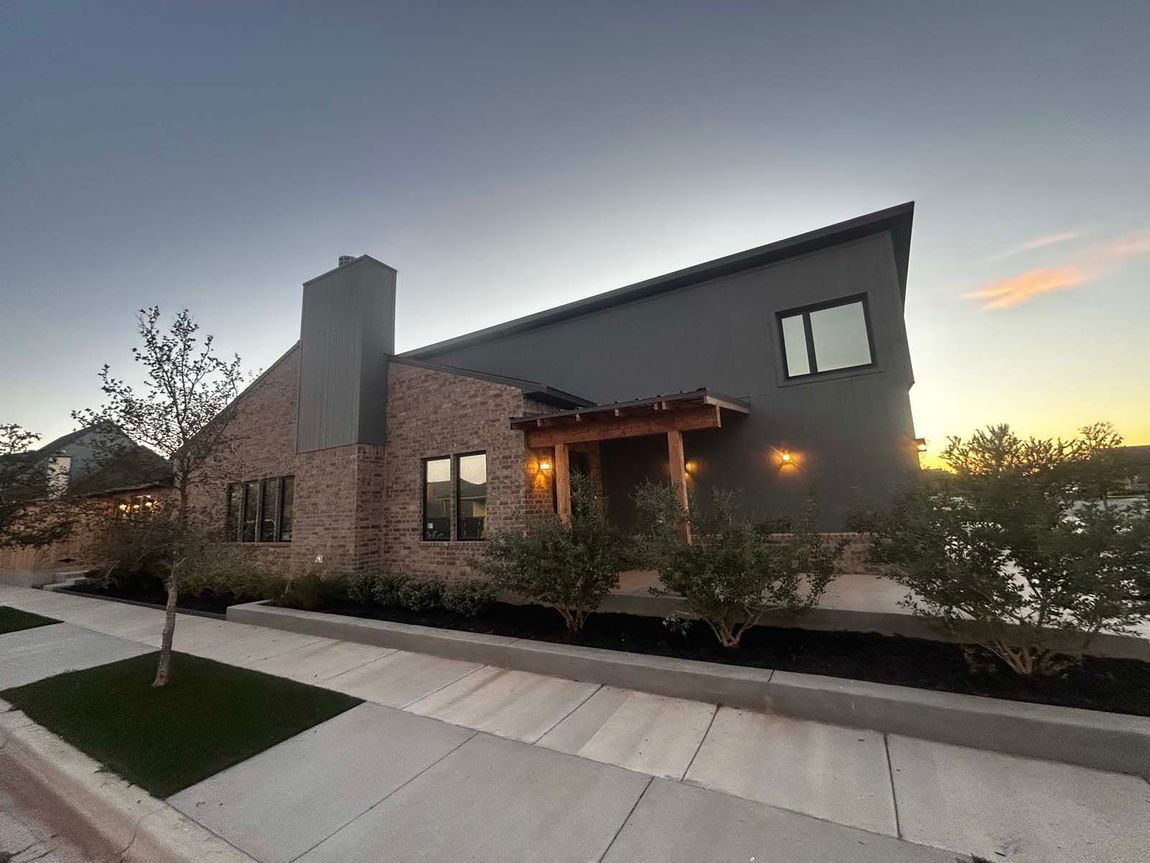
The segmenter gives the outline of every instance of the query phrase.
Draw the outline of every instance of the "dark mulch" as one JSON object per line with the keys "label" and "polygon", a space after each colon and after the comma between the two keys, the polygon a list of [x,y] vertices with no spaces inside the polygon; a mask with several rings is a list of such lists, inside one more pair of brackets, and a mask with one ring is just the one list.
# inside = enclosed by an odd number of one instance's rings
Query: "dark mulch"
{"label": "dark mulch", "polygon": [[418,614],[401,608],[346,606],[322,609],[327,612],[431,626],[705,661],[768,668],[1030,702],[1150,716],[1150,662],[1087,657],[1057,677],[1020,678],[988,654],[979,657],[984,668],[972,673],[961,645],[871,633],[813,631],[794,628],[759,627],[746,634],[739,649],[722,649],[704,623],[696,622],[684,633],[671,632],[658,618],[612,613],[593,614],[581,634],[568,639],[556,611],[539,606],[521,606],[497,603],[480,616],[470,618],[440,609]]}
{"label": "dark mulch", "polygon": [[0,606],[0,634],[10,633],[60,622],[54,619],[6,606]]}
{"label": "dark mulch", "polygon": [[3,692],[2,696],[33,719],[129,781],[162,798],[191,785],[361,703],[347,695],[181,653],[173,653],[170,683],[158,688],[150,686],[156,670],[157,654],[148,654],[94,668],[62,674]]}
{"label": "dark mulch", "polygon": [[[89,580],[63,589],[64,592],[87,596],[125,600],[163,607],[166,602],[166,592],[160,579],[152,579],[138,582],[125,586],[115,584],[103,585]],[[229,606],[254,600],[247,597],[237,597],[229,592],[217,593],[209,590],[198,594],[185,594],[178,596],[178,610],[224,615]]]}

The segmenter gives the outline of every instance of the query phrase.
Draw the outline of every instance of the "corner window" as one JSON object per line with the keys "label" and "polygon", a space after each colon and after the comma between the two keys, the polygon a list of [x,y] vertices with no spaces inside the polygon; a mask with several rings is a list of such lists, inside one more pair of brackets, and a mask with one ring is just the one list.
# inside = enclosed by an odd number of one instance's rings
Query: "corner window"
{"label": "corner window", "polygon": [[232,483],[228,486],[224,533],[225,541],[234,542],[290,542],[292,534],[294,491],[294,477],[288,476]]}
{"label": "corner window", "polygon": [[478,540],[483,538],[485,528],[487,493],[487,470],[485,452],[457,456],[457,494],[457,540]]}
{"label": "corner window", "polygon": [[781,313],[778,317],[787,379],[846,369],[866,367],[874,363],[869,317],[865,297],[858,296]]}
{"label": "corner window", "polygon": [[423,539],[431,541],[446,541],[450,539],[451,519],[451,459],[447,457],[423,460]]}

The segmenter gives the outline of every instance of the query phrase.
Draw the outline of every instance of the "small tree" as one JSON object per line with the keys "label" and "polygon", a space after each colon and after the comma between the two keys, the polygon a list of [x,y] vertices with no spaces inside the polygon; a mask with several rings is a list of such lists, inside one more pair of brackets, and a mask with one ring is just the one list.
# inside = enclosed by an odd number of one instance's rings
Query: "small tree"
{"label": "small tree", "polygon": [[[781,610],[799,612],[815,607],[833,578],[834,564],[846,543],[825,541],[815,530],[815,508],[811,503],[791,533],[783,534],[769,533],[770,527],[739,514],[737,493],[716,491],[708,514],[701,516],[694,500],[685,513],[669,486],[647,485],[637,490],[636,497],[645,525],[644,543],[650,565],[659,572],[661,586],[651,589],[657,595],[678,595],[686,601],[688,608],[708,625],[723,647],[736,648],[747,631],[761,624],[767,612]],[[690,542],[686,537],[684,526],[690,526]]]}
{"label": "small tree", "polygon": [[953,471],[930,484],[921,482],[904,492],[890,512],[867,519],[863,525],[872,533],[872,554],[908,592],[902,603],[914,612],[941,618],[954,628],[973,632],[975,641],[1020,675],[1051,672],[1061,664],[1057,649],[1073,634],[1082,650],[1099,631],[1126,632],[1145,615],[1136,602],[1137,585],[1150,559],[1150,519],[1144,506],[1120,510],[1077,500],[1077,485],[1085,446],[1081,440],[1068,442],[1018,437],[1006,426],[993,426],[966,440],[952,438],[941,456]]}
{"label": "small tree", "polygon": [[9,546],[41,547],[63,539],[71,531],[72,521],[60,508],[49,503],[49,478],[45,463],[34,458],[30,448],[39,440],[39,435],[24,429],[17,424],[0,424],[0,547]]}
{"label": "small tree", "polygon": [[1079,432],[1076,451],[1079,461],[1077,476],[1083,492],[1107,505],[1110,494],[1119,487],[1121,482],[1129,474],[1129,463],[1122,449],[1123,439],[1110,422],[1100,422],[1082,427]]}
{"label": "small tree", "polygon": [[[110,421],[137,442],[150,447],[171,460],[177,499],[175,512],[161,517],[151,538],[160,540],[158,564],[164,569],[167,594],[165,623],[154,686],[163,686],[169,678],[180,576],[204,546],[191,512],[189,491],[193,481],[201,481],[211,459],[233,446],[236,440],[230,428],[231,406],[243,381],[238,354],[227,360],[217,355],[210,334],[201,340],[198,326],[187,309],[178,313],[166,329],[161,325],[159,306],[140,311],[137,330],[142,344],[132,349],[134,361],[141,365],[145,376],[141,390],[111,375],[108,364],[100,370],[101,389],[107,400],[102,408],[74,413],[74,418],[86,425]],[[148,541],[146,545],[155,549],[157,544]]]}
{"label": "small tree", "polygon": [[502,534],[490,540],[478,567],[490,576],[495,586],[556,608],[563,619],[569,635],[579,632],[607,594],[619,584],[619,572],[627,565],[626,540],[609,522],[603,500],[594,496],[586,477],[574,474],[571,478],[571,520],[566,524],[555,516],[532,522],[524,532]]}

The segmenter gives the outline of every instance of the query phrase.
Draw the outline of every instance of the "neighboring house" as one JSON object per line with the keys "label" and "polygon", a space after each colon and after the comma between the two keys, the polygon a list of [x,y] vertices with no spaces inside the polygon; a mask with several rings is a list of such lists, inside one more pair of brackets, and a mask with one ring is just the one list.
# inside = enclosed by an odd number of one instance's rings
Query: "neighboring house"
{"label": "neighboring house", "polygon": [[0,570],[33,570],[90,563],[89,549],[93,540],[94,517],[102,513],[113,516],[130,517],[145,514],[162,505],[171,492],[171,466],[166,460],[151,450],[136,444],[118,428],[105,425],[94,425],[70,433],[35,450],[1,457],[7,468],[42,474],[46,496],[84,499],[82,524],[64,541],[42,548],[0,548]]}
{"label": "neighboring house", "polygon": [[1120,448],[1121,457],[1128,466],[1127,476],[1120,483],[1122,494],[1145,494],[1150,491],[1150,445],[1129,445]]}
{"label": "neighboring house", "polygon": [[826,530],[840,530],[853,508],[880,505],[919,468],[909,395],[913,380],[903,315],[914,204],[906,204],[398,355],[394,353],[395,270],[369,256],[340,258],[339,267],[304,284],[300,340],[237,399],[233,423],[241,444],[212,460],[191,492],[193,506],[214,511],[230,539],[270,567],[309,566],[319,557],[332,569],[379,567],[412,574],[448,576],[466,571],[484,536],[520,528],[532,516],[569,513],[569,473],[587,473],[621,526],[634,523],[631,492],[644,479],[670,481],[684,500],[691,487],[704,498],[713,488],[743,488],[746,506],[765,516],[799,511],[813,492]]}

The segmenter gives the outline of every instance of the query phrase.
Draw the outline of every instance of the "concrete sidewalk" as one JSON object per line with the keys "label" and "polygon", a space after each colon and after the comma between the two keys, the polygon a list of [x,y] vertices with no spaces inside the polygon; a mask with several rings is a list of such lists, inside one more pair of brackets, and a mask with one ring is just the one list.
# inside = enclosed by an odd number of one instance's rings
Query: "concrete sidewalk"
{"label": "concrete sidewalk", "polygon": [[[1150,784],[1137,778],[646,694],[394,650],[181,615],[175,646],[183,651],[357,695],[369,702],[174,796],[172,804],[261,860],[493,859],[652,860],[947,860],[959,853],[1013,861],[1143,861],[1150,842]],[[0,586],[0,603],[51,616],[139,651],[158,644],[162,615],[155,610],[60,594]],[[51,640],[44,637],[43,652],[36,661],[38,674],[65,670],[49,661]],[[7,651],[0,640],[0,687],[4,684]]]}

